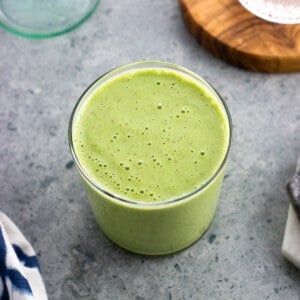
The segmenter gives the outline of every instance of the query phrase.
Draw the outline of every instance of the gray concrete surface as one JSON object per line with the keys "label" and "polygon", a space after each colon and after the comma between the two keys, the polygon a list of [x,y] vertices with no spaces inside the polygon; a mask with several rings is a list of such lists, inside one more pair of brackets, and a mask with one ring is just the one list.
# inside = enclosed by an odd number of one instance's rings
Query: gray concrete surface
{"label": "gray concrete surface", "polygon": [[[285,184],[294,172],[297,157],[300,152],[300,74],[260,74],[238,69],[212,56],[197,43],[186,30],[176,1],[125,0],[113,1],[103,0],[90,20],[74,31],[59,37],[43,40],[29,40],[0,31],[0,209],[13,219],[33,245],[38,254],[45,282],[50,299],[300,299],[300,272],[282,257],[280,252],[288,206]],[[234,130],[234,139],[226,177],[214,222],[200,241],[184,251],[170,256],[150,258],[135,255],[118,248],[105,238],[98,229],[90,210],[78,175],[72,163],[67,142],[67,130],[70,113],[76,101],[86,87],[96,78],[113,67],[141,59],[156,59],[170,61],[184,66],[196,72],[212,83],[227,102],[232,114]]]}

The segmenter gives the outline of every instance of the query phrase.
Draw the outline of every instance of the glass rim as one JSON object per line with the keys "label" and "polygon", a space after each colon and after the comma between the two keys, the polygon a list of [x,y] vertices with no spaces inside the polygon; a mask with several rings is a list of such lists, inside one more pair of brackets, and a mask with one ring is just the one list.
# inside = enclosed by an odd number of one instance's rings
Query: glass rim
{"label": "glass rim", "polygon": [[3,12],[0,6],[0,27],[11,33],[25,38],[36,39],[44,39],[58,36],[69,32],[75,29],[81,25],[91,17],[97,8],[101,0],[93,0],[91,7],[75,21],[61,27],[59,27],[49,31],[42,27],[40,30],[29,27],[23,26],[7,18]]}
{"label": "glass rim", "polygon": [[[300,24],[300,7],[293,1],[259,1],[239,0],[240,4],[251,13],[257,17],[264,20],[275,23],[282,24],[290,25],[295,24]],[[290,11],[294,11],[292,15],[288,15]]]}
{"label": "glass rim", "polygon": [[[130,204],[135,206],[154,207],[177,203],[182,201],[197,194],[210,185],[218,175],[224,167],[226,163],[231,145],[232,139],[232,119],[227,105],[218,92],[205,80],[200,76],[184,67],[173,63],[157,60],[143,60],[119,66],[114,68],[100,76],[86,88],[77,101],[72,111],[69,122],[68,137],[69,146],[73,160],[78,171],[91,186],[101,193],[117,201],[119,201],[125,204]],[[98,87],[97,83],[102,80],[104,81],[99,84],[99,86],[105,82],[105,78],[112,74],[112,77],[119,75],[122,71],[124,72],[138,66],[142,66],[142,69],[157,68],[174,70],[190,76],[204,87],[209,89],[218,99],[223,106],[227,119],[229,132],[228,133],[228,142],[225,154],[220,164],[217,169],[209,179],[196,189],[179,197],[169,200],[154,202],[146,202],[130,200],[114,194],[103,188],[89,176],[80,162],[76,154],[74,147],[72,134],[75,115],[82,101],[86,100],[85,95],[95,87]]]}

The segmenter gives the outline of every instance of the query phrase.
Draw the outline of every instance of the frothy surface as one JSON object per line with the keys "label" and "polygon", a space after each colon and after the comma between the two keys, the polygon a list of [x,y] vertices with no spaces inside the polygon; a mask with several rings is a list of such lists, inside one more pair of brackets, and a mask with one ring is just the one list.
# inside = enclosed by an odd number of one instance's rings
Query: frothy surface
{"label": "frothy surface", "polygon": [[115,77],[100,85],[88,100],[84,102],[75,116],[72,136],[74,145],[74,149],[80,163],[90,178],[102,188],[117,196],[133,201],[142,202],[159,202],[174,199],[191,192],[205,183],[217,170],[225,156],[229,138],[229,128],[225,113],[211,94],[203,87],[190,78],[178,72],[162,69],[149,68],[141,70],[128,71]]}

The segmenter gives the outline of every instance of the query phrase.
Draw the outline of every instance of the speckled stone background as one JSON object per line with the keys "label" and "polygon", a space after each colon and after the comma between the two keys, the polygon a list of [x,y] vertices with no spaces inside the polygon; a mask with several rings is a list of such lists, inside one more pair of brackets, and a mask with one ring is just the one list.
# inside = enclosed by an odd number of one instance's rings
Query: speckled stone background
{"label": "speckled stone background", "polygon": [[[300,74],[260,74],[238,69],[212,56],[199,45],[186,30],[179,11],[177,1],[129,0],[115,1],[103,0],[95,13],[83,26],[70,33],[56,38],[41,40],[29,40],[0,31],[0,208],[12,218],[33,245],[38,254],[50,299],[300,299],[300,272],[282,257],[280,252],[288,206],[285,184],[294,172],[297,157],[300,152]],[[151,258],[134,255],[116,247],[98,230],[90,210],[78,175],[71,161],[67,140],[67,132],[69,116],[76,101],[86,87],[101,74],[116,66],[141,59],[156,59],[170,61],[184,66],[196,72],[212,83],[226,101],[232,113],[234,137],[227,173],[214,222],[203,238],[187,250],[170,256]]]}

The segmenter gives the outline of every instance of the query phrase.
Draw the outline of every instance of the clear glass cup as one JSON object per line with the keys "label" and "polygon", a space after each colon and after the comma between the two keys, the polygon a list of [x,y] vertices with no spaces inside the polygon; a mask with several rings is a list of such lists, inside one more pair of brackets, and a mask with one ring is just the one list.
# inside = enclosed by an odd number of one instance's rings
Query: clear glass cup
{"label": "clear glass cup", "polygon": [[[148,255],[159,255],[172,253],[186,248],[202,236],[212,222],[221,189],[227,159],[230,146],[232,128],[230,114],[225,103],[215,90],[204,80],[194,73],[180,66],[160,61],[146,61],[130,64],[117,68],[107,73],[95,81],[83,94],[77,103],[71,115],[69,126],[69,143],[72,156],[86,190],[91,208],[98,224],[103,233],[112,241],[123,248],[138,253]],[[92,177],[88,175],[84,165],[79,160],[74,147],[73,129],[80,114],[80,110],[98,88],[109,80],[120,74],[127,71],[153,68],[178,71],[182,76],[190,76],[216,100],[226,119],[226,128],[228,128],[228,142],[225,155],[220,160],[221,162],[216,172],[200,187],[181,197],[160,202],[138,202],[117,196],[101,187]]]}
{"label": "clear glass cup", "polygon": [[248,10],[255,15],[265,20],[272,22],[284,24],[300,24],[300,0],[239,0],[240,3]]}
{"label": "clear glass cup", "polygon": [[16,0],[0,0],[0,26],[9,31],[18,35],[31,38],[45,38],[59,35],[68,32],[77,27],[90,17],[95,10],[99,3],[99,0]]}

